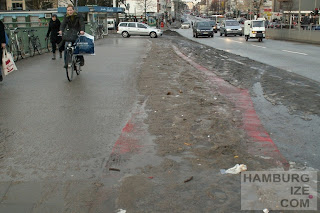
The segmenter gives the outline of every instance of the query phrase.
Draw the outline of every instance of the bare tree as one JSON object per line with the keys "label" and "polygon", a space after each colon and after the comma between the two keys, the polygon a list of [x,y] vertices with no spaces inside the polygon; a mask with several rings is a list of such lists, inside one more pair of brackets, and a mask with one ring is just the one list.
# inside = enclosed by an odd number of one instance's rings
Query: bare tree
{"label": "bare tree", "polygon": [[[154,0],[137,0],[137,5],[140,10],[144,11],[144,13],[148,13],[148,11],[149,11],[155,6],[154,4]],[[146,19],[146,14],[144,14],[144,15]]]}

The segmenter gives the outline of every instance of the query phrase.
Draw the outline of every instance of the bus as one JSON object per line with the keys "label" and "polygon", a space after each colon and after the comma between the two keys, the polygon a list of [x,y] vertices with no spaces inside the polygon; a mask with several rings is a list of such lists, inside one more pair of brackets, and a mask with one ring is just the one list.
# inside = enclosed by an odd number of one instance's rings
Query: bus
{"label": "bus", "polygon": [[225,21],[225,16],[223,15],[211,15],[210,19],[216,22],[217,26],[217,30],[220,30],[220,24],[221,24],[224,19]]}

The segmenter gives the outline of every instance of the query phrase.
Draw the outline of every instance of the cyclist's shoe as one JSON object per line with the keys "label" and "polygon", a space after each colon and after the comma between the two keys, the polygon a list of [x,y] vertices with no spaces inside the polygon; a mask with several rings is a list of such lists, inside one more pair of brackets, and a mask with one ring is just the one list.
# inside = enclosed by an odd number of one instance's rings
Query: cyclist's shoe
{"label": "cyclist's shoe", "polygon": [[84,57],[82,56],[78,56],[77,60],[81,61],[80,62],[80,66],[84,66]]}
{"label": "cyclist's shoe", "polygon": [[84,58],[82,58],[82,60],[80,62],[80,66],[84,66]]}
{"label": "cyclist's shoe", "polygon": [[56,54],[54,52],[53,55],[52,60],[55,60],[56,58]]}
{"label": "cyclist's shoe", "polygon": [[1,74],[0,76],[0,82],[4,81],[3,80],[3,76]]}

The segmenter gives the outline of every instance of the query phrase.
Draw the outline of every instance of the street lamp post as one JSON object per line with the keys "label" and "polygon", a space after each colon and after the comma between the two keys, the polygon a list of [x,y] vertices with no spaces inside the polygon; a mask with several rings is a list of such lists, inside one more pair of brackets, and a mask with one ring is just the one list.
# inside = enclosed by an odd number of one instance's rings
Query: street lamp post
{"label": "street lamp post", "polygon": [[145,22],[147,23],[146,19],[147,21],[147,16],[146,18],[147,14],[146,10],[147,12],[146,4],[146,0],[144,0],[145,6],[144,4],[145,8]]}
{"label": "street lamp post", "polygon": [[298,22],[299,32],[301,29],[301,0],[299,0],[299,11],[298,18]]}

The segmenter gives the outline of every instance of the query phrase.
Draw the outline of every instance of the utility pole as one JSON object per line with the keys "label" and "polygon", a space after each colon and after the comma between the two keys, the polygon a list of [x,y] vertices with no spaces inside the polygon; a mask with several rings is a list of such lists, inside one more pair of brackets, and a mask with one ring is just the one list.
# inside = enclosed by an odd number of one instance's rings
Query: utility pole
{"label": "utility pole", "polygon": [[145,11],[144,9],[145,15],[145,20],[147,24],[147,11],[146,4],[146,0],[144,0],[145,5],[144,6]]}
{"label": "utility pole", "polygon": [[299,0],[299,9],[298,22],[298,26],[300,32],[301,29],[301,0]]}

